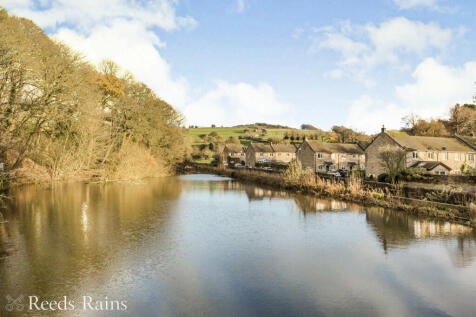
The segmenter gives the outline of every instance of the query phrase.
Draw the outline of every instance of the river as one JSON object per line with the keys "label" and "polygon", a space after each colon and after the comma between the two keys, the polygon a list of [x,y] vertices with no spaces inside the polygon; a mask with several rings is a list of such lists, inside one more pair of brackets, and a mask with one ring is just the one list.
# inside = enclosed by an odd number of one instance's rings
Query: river
{"label": "river", "polygon": [[[399,212],[269,189],[211,175],[187,175],[137,183],[82,184],[57,185],[52,188],[37,186],[22,187],[15,190],[2,213],[7,222],[0,231],[0,243],[16,248],[12,254],[0,259],[0,316],[38,315],[40,311],[31,302],[70,301],[69,311],[55,305],[40,312],[45,315],[84,316],[332,316],[356,315],[379,316],[476,316],[476,234],[471,228],[442,221],[417,218]],[[109,304],[115,310],[92,309],[83,302]]]}

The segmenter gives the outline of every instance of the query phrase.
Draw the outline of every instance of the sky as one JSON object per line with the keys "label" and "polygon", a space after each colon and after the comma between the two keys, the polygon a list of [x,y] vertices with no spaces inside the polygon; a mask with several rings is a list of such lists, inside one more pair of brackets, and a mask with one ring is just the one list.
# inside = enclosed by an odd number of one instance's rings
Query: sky
{"label": "sky", "polygon": [[43,28],[51,37],[64,42],[83,54],[86,59],[96,65],[103,59],[112,59],[153,89],[157,95],[171,104],[186,117],[186,125],[225,126],[258,122],[281,124],[297,127],[305,123],[327,130],[334,125],[343,125],[368,133],[374,133],[383,125],[391,129],[402,127],[402,118],[412,113],[425,118],[446,117],[451,106],[457,103],[470,103],[476,91],[476,18],[476,1],[468,0],[227,0],[0,0],[0,4],[16,15],[31,19]]}

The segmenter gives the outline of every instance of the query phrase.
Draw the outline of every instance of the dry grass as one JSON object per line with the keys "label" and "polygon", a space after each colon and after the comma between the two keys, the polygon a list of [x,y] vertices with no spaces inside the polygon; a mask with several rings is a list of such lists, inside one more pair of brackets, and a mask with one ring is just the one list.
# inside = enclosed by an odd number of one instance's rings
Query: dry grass
{"label": "dry grass", "polygon": [[[376,188],[365,186],[362,179],[358,177],[352,177],[346,181],[335,179],[322,178],[309,171],[304,171],[294,166],[284,173],[270,173],[262,171],[252,170],[233,170],[213,167],[199,164],[195,166],[201,172],[210,173],[227,176],[237,179],[256,184],[268,185],[274,187],[315,194],[321,197],[329,197],[376,206],[402,210],[411,214],[441,218],[464,222],[476,226],[476,205],[472,206],[471,211],[462,212],[465,206],[449,205],[441,204],[436,202],[424,201],[416,199],[402,199],[396,196],[400,191],[392,192],[387,189]],[[472,222],[468,223],[468,219],[473,219]]]}
{"label": "dry grass", "polygon": [[149,177],[156,177],[168,175],[169,171],[161,160],[153,156],[148,150],[133,143],[123,144],[120,151],[115,155],[114,159],[115,163],[106,171],[106,179],[111,180],[137,180]]}

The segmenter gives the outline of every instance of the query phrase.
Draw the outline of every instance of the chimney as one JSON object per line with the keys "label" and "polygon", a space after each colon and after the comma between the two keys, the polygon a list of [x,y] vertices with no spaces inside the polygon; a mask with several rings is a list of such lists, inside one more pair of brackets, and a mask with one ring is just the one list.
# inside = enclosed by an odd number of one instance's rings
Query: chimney
{"label": "chimney", "polygon": [[382,124],[381,133],[385,133],[386,131],[386,129],[384,125],[383,126]]}

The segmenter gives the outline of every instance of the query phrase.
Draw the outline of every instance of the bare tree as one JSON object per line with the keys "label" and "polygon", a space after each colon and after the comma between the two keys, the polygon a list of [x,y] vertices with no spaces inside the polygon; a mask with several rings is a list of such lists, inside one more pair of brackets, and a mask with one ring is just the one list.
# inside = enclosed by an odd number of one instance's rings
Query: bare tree
{"label": "bare tree", "polygon": [[378,156],[380,161],[381,165],[390,178],[392,183],[395,183],[396,178],[399,173],[405,168],[406,152],[399,148],[387,146],[380,149]]}

